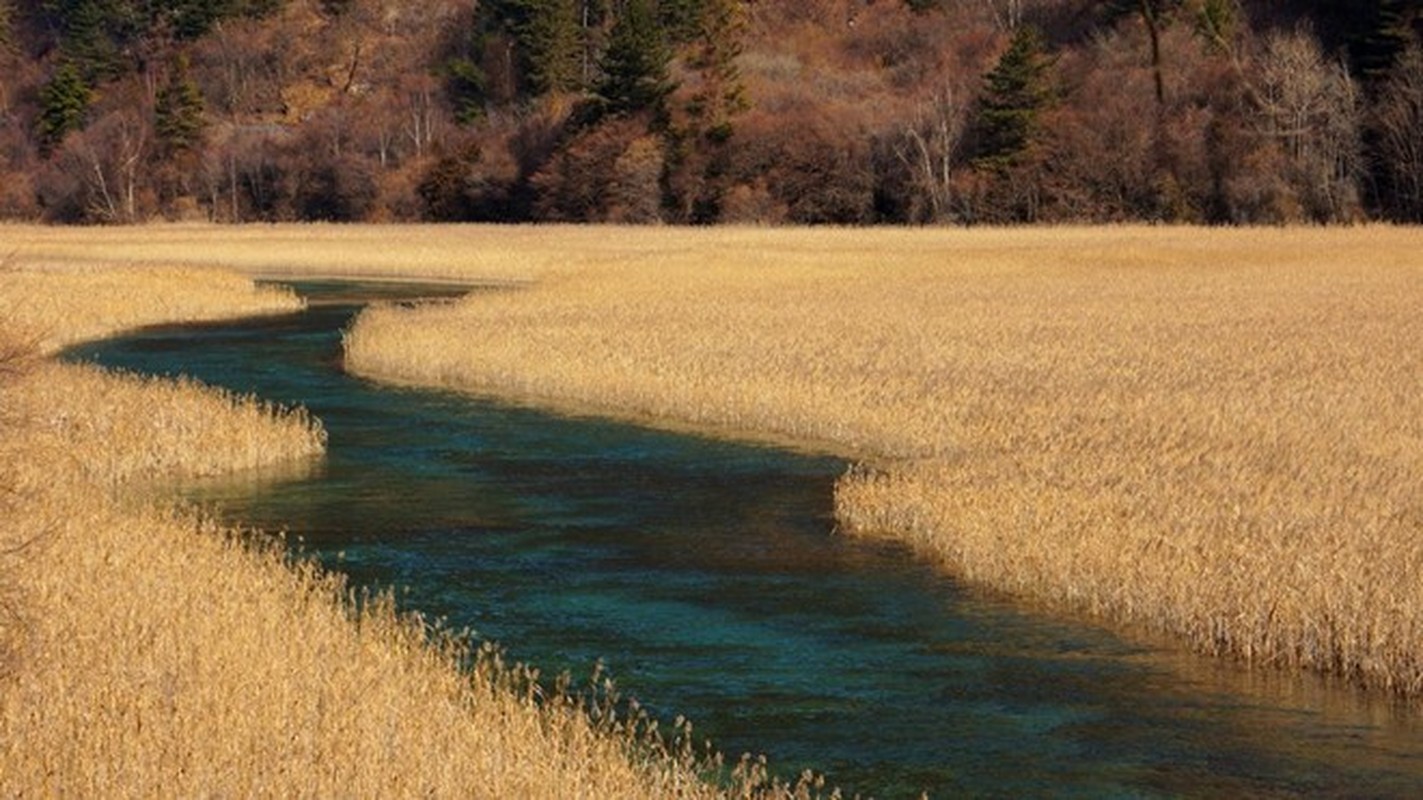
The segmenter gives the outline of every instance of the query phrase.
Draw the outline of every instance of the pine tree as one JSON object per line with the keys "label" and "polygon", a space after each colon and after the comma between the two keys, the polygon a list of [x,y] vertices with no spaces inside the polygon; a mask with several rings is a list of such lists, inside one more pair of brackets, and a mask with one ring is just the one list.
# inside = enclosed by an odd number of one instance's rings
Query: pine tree
{"label": "pine tree", "polygon": [[1009,47],[986,77],[979,110],[977,155],[974,162],[977,167],[999,170],[1014,166],[1032,143],[1038,132],[1038,116],[1050,104],[1052,93],[1048,80],[1051,63],[1040,34],[1031,25],[1017,28]]}
{"label": "pine tree", "polygon": [[701,22],[705,3],[701,0],[660,0],[657,4],[658,21],[668,41],[679,43],[690,42],[697,38],[701,31]]}
{"label": "pine tree", "polygon": [[505,0],[492,7],[493,11],[518,44],[521,64],[531,92],[536,95],[578,89],[582,75],[581,8],[577,0]]}
{"label": "pine tree", "polygon": [[1241,28],[1241,13],[1236,0],[1201,0],[1195,11],[1195,27],[1197,35],[1211,48],[1219,52],[1229,52]]}
{"label": "pine tree", "polygon": [[13,27],[14,11],[10,0],[0,0],[0,51],[13,46]]}
{"label": "pine tree", "polygon": [[122,4],[100,0],[46,0],[44,9],[56,18],[61,35],[60,48],[68,62],[74,65],[85,80],[94,83],[120,74],[124,67],[122,55],[124,42],[132,29],[131,9]]}
{"label": "pine tree", "polygon": [[167,152],[174,153],[190,149],[199,143],[202,134],[204,103],[200,90],[190,76],[187,56],[180,56],[177,61],[166,85],[159,91],[155,106],[155,130],[159,141]]}
{"label": "pine tree", "polygon": [[1371,83],[1385,80],[1400,56],[1414,40],[1413,27],[1423,14],[1419,0],[1372,0],[1356,11],[1364,26],[1351,44],[1350,49],[1356,72]]}
{"label": "pine tree", "polygon": [[453,108],[455,120],[462,125],[467,125],[484,115],[487,96],[487,79],[482,69],[472,60],[466,57],[454,57],[445,63],[446,87]]}
{"label": "pine tree", "polygon": [[37,139],[42,153],[49,154],[62,142],[66,134],[82,128],[92,94],[77,65],[72,62],[65,62],[57,70],[49,82],[40,91],[41,110],[37,123]]}
{"label": "pine tree", "polygon": [[217,22],[225,17],[238,15],[239,10],[233,2],[212,2],[208,0],[165,0],[160,4],[162,8],[155,13],[155,18],[159,15],[166,15],[172,26],[174,35],[181,40],[195,40],[208,32]]}
{"label": "pine tree", "polygon": [[693,99],[692,116],[699,118],[702,127],[710,138],[724,140],[730,135],[731,118],[749,105],[736,61],[741,52],[746,20],[741,0],[706,0],[703,6],[698,44],[691,64],[700,72],[701,84]]}
{"label": "pine tree", "polygon": [[660,115],[665,114],[665,100],[675,87],[669,76],[670,52],[657,19],[655,8],[649,0],[628,0],[611,33],[609,45],[601,63],[604,76],[597,90],[607,110],[615,114],[651,110]]}

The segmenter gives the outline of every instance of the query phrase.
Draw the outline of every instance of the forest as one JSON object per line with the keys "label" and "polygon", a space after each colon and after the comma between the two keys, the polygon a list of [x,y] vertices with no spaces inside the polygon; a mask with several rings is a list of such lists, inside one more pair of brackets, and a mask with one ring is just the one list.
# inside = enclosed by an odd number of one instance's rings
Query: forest
{"label": "forest", "polygon": [[457,221],[712,224],[989,224],[1048,223],[1346,224],[1367,220],[1423,222],[1423,0],[428,0],[0,0],[0,218],[100,225],[155,221]]}

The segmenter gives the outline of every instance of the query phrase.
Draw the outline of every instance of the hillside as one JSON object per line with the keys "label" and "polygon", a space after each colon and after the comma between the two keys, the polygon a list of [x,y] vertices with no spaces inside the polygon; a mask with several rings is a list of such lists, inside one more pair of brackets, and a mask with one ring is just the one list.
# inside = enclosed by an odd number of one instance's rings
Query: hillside
{"label": "hillside", "polygon": [[684,0],[221,0],[0,0],[0,218],[118,224],[156,219],[393,221],[453,220],[804,224],[1086,222],[1133,220],[1238,224],[1423,219],[1423,3],[1418,0]]}

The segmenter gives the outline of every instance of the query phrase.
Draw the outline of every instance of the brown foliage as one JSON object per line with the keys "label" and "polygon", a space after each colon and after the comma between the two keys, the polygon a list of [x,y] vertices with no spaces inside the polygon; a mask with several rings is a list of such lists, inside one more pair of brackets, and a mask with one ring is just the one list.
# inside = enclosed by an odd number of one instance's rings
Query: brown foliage
{"label": "brown foliage", "polygon": [[661,198],[660,181],[662,162],[660,154],[661,143],[647,134],[647,120],[639,117],[612,118],[577,134],[533,177],[531,183],[539,198],[535,206],[537,217],[549,221],[650,221],[660,219]]}
{"label": "brown foliage", "polygon": [[748,114],[741,126],[742,145],[732,154],[730,172],[735,184],[766,187],[778,206],[783,207],[785,221],[801,224],[862,224],[873,220],[875,183],[869,138],[863,129],[852,128],[853,119],[835,118],[809,110],[778,115]]}
{"label": "brown foliage", "polygon": [[[761,222],[1204,220],[1213,222],[1348,221],[1373,212],[1410,220],[1421,217],[1402,71],[1381,95],[1366,138],[1352,80],[1306,29],[1279,33],[1304,4],[1241,3],[1241,22],[1222,35],[1193,25],[1194,2],[1149,26],[1133,13],[1108,26],[1091,0],[763,1],[745,5],[746,31],[734,66],[753,112],[743,117],[718,106],[723,76],[706,71],[704,43],[684,41],[671,67],[681,86],[666,117],[633,130],[599,130],[575,112],[586,96],[572,93],[531,97],[508,32],[481,19],[470,0],[412,4],[384,0],[344,0],[340,4],[287,3],[266,19],[230,18],[195,42],[166,42],[164,58],[186,55],[203,96],[208,140],[191,153],[162,152],[134,134],[150,124],[158,70],[145,67],[97,85],[87,129],[48,164],[33,153],[37,89],[54,69],[41,53],[13,51],[3,56],[7,80],[0,84],[0,177],[0,217],[44,216],[62,222],[125,222],[157,217],[202,216],[223,221],[307,219],[413,219],[429,211],[432,218],[715,221],[765,211]],[[975,126],[973,99],[1012,31],[1027,24],[1042,28],[1066,90],[1055,112],[1040,120],[1045,147],[1011,170],[970,176],[958,152]],[[466,171],[474,210],[424,204],[414,190],[438,159],[447,167],[469,141],[482,152],[478,167]],[[656,200],[649,186],[651,149],[634,159],[625,152],[634,140],[648,135],[663,139]],[[597,62],[600,35],[591,35],[586,70]],[[568,170],[587,166],[605,185]],[[1362,196],[1367,164],[1375,197]],[[613,188],[619,158],[626,174]]]}

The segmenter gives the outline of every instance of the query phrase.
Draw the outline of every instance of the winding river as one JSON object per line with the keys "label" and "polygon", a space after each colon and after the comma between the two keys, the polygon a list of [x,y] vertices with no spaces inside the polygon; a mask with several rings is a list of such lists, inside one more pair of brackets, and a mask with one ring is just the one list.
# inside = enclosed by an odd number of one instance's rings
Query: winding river
{"label": "winding river", "polygon": [[831,485],[845,465],[834,459],[546,413],[447,393],[391,388],[351,378],[340,369],[339,332],[367,299],[435,293],[432,287],[311,283],[298,287],[314,301],[305,314],[273,320],[156,330],[78,349],[70,357],[155,374],[187,373],[207,382],[310,408],[331,432],[329,458],[301,469],[184,487],[232,521],[289,531],[307,550],[360,585],[397,587],[400,603],[505,644],[513,658],[583,677],[602,658],[621,688],[665,720],[684,713],[727,754],[765,753],[783,775],[813,768],[847,791],[884,797],[931,796],[1418,796],[1423,790],[1423,724],[1416,713],[1319,679],[1251,671],[1129,641],[1083,623],[1038,615],[960,587],[895,548],[842,538],[832,532]]}

